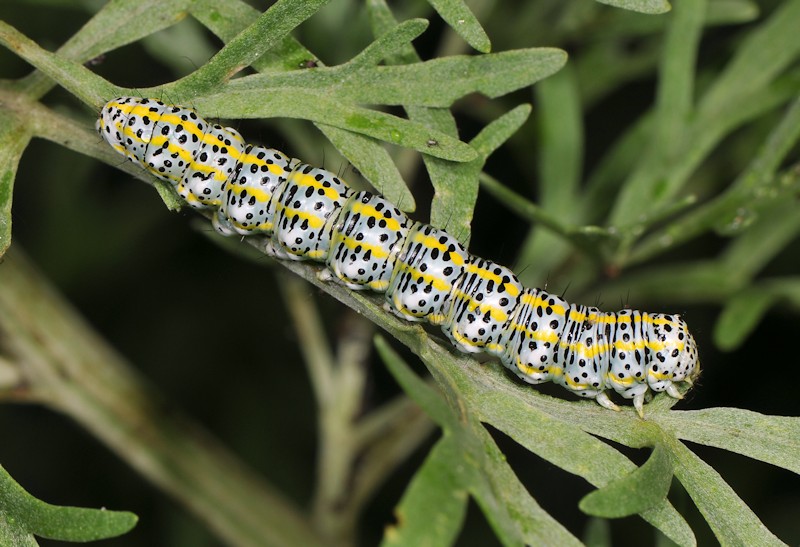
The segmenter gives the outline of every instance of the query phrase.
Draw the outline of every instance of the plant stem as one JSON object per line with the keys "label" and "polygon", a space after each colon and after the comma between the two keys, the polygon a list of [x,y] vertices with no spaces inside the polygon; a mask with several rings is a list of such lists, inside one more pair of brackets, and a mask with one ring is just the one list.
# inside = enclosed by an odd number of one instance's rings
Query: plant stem
{"label": "plant stem", "polygon": [[290,274],[283,274],[278,277],[288,310],[298,336],[318,405],[318,426],[319,448],[317,466],[317,484],[313,505],[313,521],[318,533],[331,545],[354,545],[357,521],[364,504],[385,479],[432,432],[433,424],[414,402],[403,396],[374,410],[365,416],[361,416],[374,328],[373,324],[362,317],[351,312],[338,330],[339,343],[335,360],[327,344],[323,324],[314,300],[309,297],[308,286],[302,279]]}
{"label": "plant stem", "polygon": [[308,297],[308,286],[295,276],[284,274],[278,276],[286,304],[298,336],[318,405],[318,435],[317,482],[313,505],[313,519],[318,532],[332,545],[350,545],[354,543],[355,526],[358,514],[350,502],[348,492],[353,473],[353,463],[358,455],[359,448],[353,429],[362,401],[372,328],[368,323],[345,322],[345,332],[338,356],[335,360],[328,347],[321,319],[314,301]]}

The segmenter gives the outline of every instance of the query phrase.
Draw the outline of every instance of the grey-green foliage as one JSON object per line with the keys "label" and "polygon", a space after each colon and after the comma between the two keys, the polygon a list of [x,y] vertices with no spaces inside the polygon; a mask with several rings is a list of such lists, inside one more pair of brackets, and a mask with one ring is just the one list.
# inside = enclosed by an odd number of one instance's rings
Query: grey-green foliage
{"label": "grey-green foliage", "polygon": [[0,465],[0,544],[9,547],[22,547],[36,544],[33,536],[64,541],[81,543],[110,538],[127,533],[135,526],[137,518],[133,513],[71,507],[61,507],[44,503],[29,494],[8,475],[7,471]]}
{"label": "grey-green foliage", "polygon": [[[43,137],[98,159],[153,184],[140,170],[124,163],[96,138],[88,121],[78,122],[37,102],[57,84],[95,111],[109,98],[123,94],[162,97],[171,102],[191,105],[207,116],[229,118],[299,118],[311,121],[372,186],[409,212],[416,206],[402,175],[411,171],[398,147],[420,152],[435,192],[430,207],[430,221],[468,242],[479,185],[533,225],[519,252],[520,277],[532,285],[552,273],[573,283],[573,294],[592,290],[602,269],[615,272],[650,260],[712,231],[732,240],[718,257],[657,265],[603,286],[604,298],[648,298],[676,305],[711,301],[724,306],[715,337],[722,348],[739,346],[773,304],[787,304],[795,313],[800,303],[797,277],[758,278],[760,271],[796,238],[800,225],[793,202],[800,188],[800,172],[791,155],[800,131],[800,39],[800,0],[788,0],[741,33],[724,67],[697,71],[699,41],[708,26],[754,20],[759,7],[747,1],[687,0],[672,6],[662,1],[607,1],[602,3],[654,15],[645,16],[581,1],[542,0],[497,24],[530,24],[529,34],[553,39],[552,46],[584,37],[589,45],[574,62],[555,46],[490,53],[492,32],[461,0],[430,1],[431,6],[479,54],[446,56],[423,62],[411,44],[429,25],[423,18],[399,22],[382,0],[369,0],[364,7],[375,39],[344,63],[327,68],[290,33],[328,2],[281,0],[262,15],[239,0],[111,1],[59,50],[52,54],[0,20],[0,43],[38,69],[28,77],[0,84],[0,253],[10,245],[12,191],[20,157],[32,137]],[[288,267],[386,329],[424,360],[437,385],[421,382],[381,338],[377,348],[397,381],[443,430],[397,508],[398,524],[386,530],[385,544],[450,545],[457,537],[471,496],[504,545],[579,543],[526,491],[483,424],[490,424],[537,456],[599,488],[579,505],[588,514],[612,518],[636,513],[680,546],[697,542],[691,527],[665,496],[675,476],[723,544],[760,545],[781,543],[714,470],[697,457],[682,441],[718,447],[800,473],[800,419],[771,417],[740,409],[671,410],[674,400],[658,396],[640,420],[630,408],[615,414],[589,403],[555,399],[509,381],[495,366],[480,367],[474,359],[453,355],[422,330],[387,315],[370,297],[318,282],[309,266],[291,263]],[[125,89],[98,76],[80,63],[169,27],[189,15],[227,44],[186,77],[149,89]],[[474,93],[494,99],[539,82],[535,87],[537,142],[531,137],[508,145],[512,159],[538,157],[534,168],[523,160],[523,173],[539,179],[536,204],[511,190],[523,186],[482,172],[487,159],[524,125],[532,109],[527,105],[475,108],[484,126],[468,144],[460,138],[451,105]],[[654,71],[658,81],[655,103],[620,135],[584,182],[584,116],[589,106],[628,80]],[[733,166],[738,174],[729,185],[712,155],[727,140],[752,151]],[[602,438],[633,448],[653,448],[649,459],[640,467]],[[169,186],[154,183],[170,209],[181,205]],[[501,14],[509,3],[487,1],[474,9]],[[622,42],[638,39],[641,46],[625,52]],[[403,107],[404,118],[377,107]],[[303,71],[297,68],[311,59],[321,66]],[[234,78],[247,66],[255,72]]]}

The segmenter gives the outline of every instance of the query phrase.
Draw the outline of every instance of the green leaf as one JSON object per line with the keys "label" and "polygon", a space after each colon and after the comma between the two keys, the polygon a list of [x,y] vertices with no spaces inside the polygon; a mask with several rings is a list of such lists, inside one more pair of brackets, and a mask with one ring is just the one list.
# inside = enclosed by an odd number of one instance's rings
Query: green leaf
{"label": "green leaf", "polygon": [[463,457],[458,446],[449,436],[438,442],[431,450],[423,464],[413,477],[395,511],[396,523],[387,527],[382,545],[387,547],[412,545],[421,547],[448,546],[455,542],[466,514],[468,495],[453,464]]}
{"label": "green leaf", "polygon": [[540,83],[534,90],[540,109],[538,120],[540,140],[536,152],[539,157],[539,165],[538,174],[541,180],[541,192],[540,204],[556,214],[567,214],[575,210],[574,206],[583,169],[583,126],[579,90],[579,83],[573,70],[566,69]]}
{"label": "green leaf", "polygon": [[742,291],[731,298],[726,305],[720,315],[714,328],[714,342],[722,351],[732,351],[738,348],[756,327],[765,314],[777,299],[777,295],[761,287],[754,287]]}
{"label": "green leaf", "polygon": [[[704,21],[706,2],[700,0],[693,2],[680,2],[671,16],[659,69],[658,92],[654,124],[650,126],[652,131],[649,146],[640,158],[637,166],[626,182],[612,213],[611,223],[618,226],[631,224],[631,211],[637,211],[638,216],[646,215],[663,206],[676,192],[684,179],[670,176],[674,164],[679,161],[693,105],[695,63]],[[641,218],[632,222],[642,223]]]}
{"label": "green leaf", "polygon": [[[255,22],[262,14],[258,10],[239,0],[193,0],[190,7],[192,15],[225,43],[230,41],[246,28]],[[273,48],[266,51],[251,64],[256,71],[280,71],[295,70],[308,60],[313,60],[314,56],[294,38],[287,34]]]}
{"label": "green leaf", "polygon": [[13,188],[20,159],[24,150],[30,141],[31,136],[27,128],[6,111],[0,109],[0,260],[9,247],[11,242]]}
{"label": "green leaf", "polygon": [[[45,503],[33,497],[11,478],[9,474],[0,465],[0,523],[0,535],[3,531],[10,532],[5,539],[10,541],[12,537],[22,538],[29,533],[43,538],[74,542],[85,542],[114,537],[127,533],[135,526],[137,519],[136,515],[125,512],[56,506]],[[4,545],[8,545],[5,540],[0,542]]]}
{"label": "green leaf", "polygon": [[708,2],[707,21],[707,25],[746,23],[754,20],[760,15],[760,9],[758,4],[749,0],[715,0]]}
{"label": "green leaf", "polygon": [[769,416],[743,409],[729,408],[711,408],[697,411],[675,411],[657,416],[657,423],[681,439],[730,451],[789,470],[800,475],[800,417]]}
{"label": "green leaf", "polygon": [[[615,437],[617,441],[632,446],[653,445],[661,436],[648,422],[640,419],[632,409],[617,413],[611,413],[592,402],[572,403],[542,395],[529,387],[509,382],[507,377],[495,367],[480,367],[474,360],[464,357],[458,358],[430,341],[421,347],[411,346],[427,365],[439,385],[443,387],[447,399],[461,409],[473,409],[480,421],[492,425],[547,461],[600,487],[635,469],[635,465],[617,450],[596,438],[593,434],[607,436],[625,431],[625,438]],[[684,545],[694,545],[694,535],[686,522],[665,499],[640,515],[662,531],[675,542]],[[654,401],[648,405],[648,413],[660,412]],[[597,425],[603,425],[589,434],[583,429]]]}
{"label": "green leaf", "polygon": [[648,460],[640,467],[628,474],[587,495],[580,501],[579,506],[582,511],[593,516],[608,518],[618,518],[637,514],[654,507],[665,499],[669,491],[673,472],[672,465],[667,452],[661,445],[657,444]]}
{"label": "green leaf", "polygon": [[[800,98],[792,102],[785,115],[781,117],[747,167],[730,187],[714,199],[681,218],[671,223],[667,227],[643,240],[633,253],[632,260],[639,260],[678,244],[712,228],[732,236],[749,227],[763,209],[777,206],[777,211],[788,204],[786,198],[795,194],[800,186],[800,172],[790,169],[782,177],[775,172],[800,136]],[[747,233],[745,238],[734,244],[728,254],[727,261],[743,259],[744,263],[736,264],[736,272],[745,263],[749,272],[755,273],[773,245],[764,245]],[[785,225],[771,233],[770,227],[765,229],[770,242],[785,236],[786,231],[794,229],[791,219],[773,219],[774,215],[767,215],[767,223],[774,222]]]}
{"label": "green leaf", "polygon": [[15,520],[8,521],[6,515],[0,509],[0,543],[6,547],[38,547],[38,544],[33,536],[17,526]]}
{"label": "green leaf", "polygon": [[[430,177],[435,193],[431,203],[430,222],[434,226],[445,229],[463,244],[467,245],[471,235],[471,225],[478,194],[479,181],[475,168],[468,164],[453,165],[430,156],[423,156],[423,160]],[[456,134],[455,121],[449,110],[418,107],[407,108],[409,118],[431,127],[438,127],[450,134]]]}
{"label": "green leaf", "polygon": [[[516,132],[529,116],[531,109],[529,105],[520,105],[489,124],[470,142],[471,146],[479,153],[479,157],[471,162],[458,164],[447,169],[443,162],[436,160],[427,161],[428,169],[433,168],[438,176],[437,194],[431,210],[431,224],[445,228],[464,244],[468,244],[473,210],[477,196],[477,182],[488,156]],[[442,208],[445,203],[451,208],[445,212]],[[417,117],[425,115],[419,112]]]}
{"label": "green leaf", "polygon": [[709,466],[688,449],[685,445],[676,440],[668,440],[668,446],[675,465],[675,476],[679,479],[710,526],[721,545],[738,545],[781,546],[786,545],[770,532],[746,504],[736,494],[714,469]]}
{"label": "green leaf", "polygon": [[81,63],[107,52],[135,42],[166,28],[171,27],[186,17],[188,7],[192,4],[191,0],[173,0],[167,3],[157,0],[142,0],[135,2],[120,0],[113,0],[108,2],[74,35],[57,51],[59,55]]}
{"label": "green leaf", "polygon": [[532,110],[531,106],[527,104],[522,104],[494,120],[486,126],[470,141],[470,145],[477,151],[484,163],[488,157],[505,143],[510,138],[514,135],[527,120]]}
{"label": "green leaf", "polygon": [[416,207],[415,199],[398,171],[396,166],[386,149],[381,143],[369,137],[334,127],[318,123],[319,128],[343,156],[348,159],[364,178],[370,181],[375,190],[404,211],[413,212]]}
{"label": "green leaf", "polygon": [[[719,219],[726,224],[727,233],[732,236],[739,235],[731,243],[720,258],[721,266],[730,268],[734,272],[733,276],[739,279],[743,285],[749,282],[793,241],[800,231],[800,221],[795,204],[790,200],[778,198],[783,192],[771,191],[753,193],[749,204],[737,209],[733,219],[727,218]],[[781,184],[769,174],[767,181],[775,186]],[[751,194],[748,190],[742,194]]]}
{"label": "green leaf", "polygon": [[463,162],[472,160],[477,156],[473,149],[457,139],[410,121],[381,112],[358,107],[330,99],[326,93],[313,90],[291,89],[274,89],[242,92],[228,91],[219,94],[196,98],[192,102],[197,109],[207,115],[231,118],[285,117],[307,119],[337,127],[397,145],[415,149],[432,156],[451,161]]}
{"label": "green leaf", "polygon": [[99,108],[108,98],[119,94],[119,89],[93,73],[81,64],[71,61],[40,48],[37,44],[0,19],[0,43],[28,62],[85,102]]}
{"label": "green leaf", "polygon": [[330,0],[279,0],[253,23],[228,42],[209,62],[189,76],[164,88],[166,92],[176,94],[180,96],[205,93],[218,87],[232,78],[236,73],[249,66],[264,53],[278,44],[290,32],[326,4]]}
{"label": "green leaf", "polygon": [[389,66],[370,66],[354,70],[352,64],[360,58],[340,66],[279,74],[258,74],[237,79],[225,88],[232,91],[279,89],[286,88],[313,89],[352,103],[436,107],[449,107],[458,99],[472,93],[480,93],[493,99],[532,84],[560,70],[566,62],[566,53],[557,48],[533,48],[476,56],[452,56],[419,63]]}
{"label": "green leaf", "polygon": [[[579,194],[578,190],[583,170],[583,127],[579,84],[573,69],[568,68],[541,82],[534,90],[539,106],[538,126],[539,138],[536,149],[530,152],[538,156],[537,168],[539,180],[539,207],[546,211],[548,216],[558,219],[558,223],[566,226],[577,220],[582,212],[576,205]],[[518,264],[535,264],[535,267],[525,271],[525,281],[533,281],[556,267],[574,247],[564,237],[566,230],[555,233],[551,230],[542,230],[533,228],[524,242],[517,260]]]}
{"label": "green leaf", "polygon": [[750,33],[722,74],[717,78],[703,97],[698,108],[701,123],[715,121],[739,107],[746,96],[765,86],[774,79],[788,66],[795,61],[800,51],[800,40],[797,40],[797,28],[800,28],[800,0],[789,0],[780,4],[767,20]]}
{"label": "green leaf", "polygon": [[[460,490],[467,491],[473,496],[500,539],[504,544],[555,545],[579,545],[579,541],[548,515],[528,493],[508,465],[498,447],[457,391],[448,389],[443,398],[413,373],[397,354],[380,337],[376,337],[376,347],[390,371],[407,393],[424,408],[429,415],[444,428],[444,439],[433,450],[443,452],[429,457],[434,462],[430,465],[439,465],[439,459],[446,456],[450,473],[438,488],[457,485],[456,490],[450,490],[452,496],[460,496]],[[397,534],[404,533],[403,540],[408,538],[430,522],[430,513],[423,512],[423,506],[414,506],[413,515],[423,518],[423,522],[410,522],[409,503],[427,504],[418,492],[409,492],[404,512],[398,514],[402,528],[398,525]],[[448,519],[443,525],[438,537],[446,538],[451,534],[454,521],[460,517],[459,508],[455,503],[448,503]],[[431,471],[424,466],[423,470],[426,474]],[[442,491],[434,496],[444,496]]]}
{"label": "green leaf", "polygon": [[671,6],[667,0],[596,0],[600,3],[637,12],[648,14],[660,14],[668,12],[671,8]]}
{"label": "green leaf", "polygon": [[[481,420],[499,429],[542,458],[569,472],[582,477],[595,486],[602,487],[637,468],[630,460],[615,449],[585,431],[604,436],[625,431],[627,438],[617,440],[628,445],[650,444],[654,437],[649,425],[641,420],[628,408],[627,414],[612,414],[591,402],[577,403],[555,400],[535,392],[526,386],[503,386],[504,377],[485,385],[487,378],[477,378],[473,381],[464,378],[459,384],[469,402],[479,409]],[[679,545],[693,545],[695,541],[691,528],[669,502],[662,498],[655,506],[642,512],[641,516]],[[649,403],[647,413],[655,413],[654,403]],[[617,422],[615,426],[609,426],[608,421]],[[594,429],[599,424],[603,424],[602,429]]]}
{"label": "green leaf", "polygon": [[[620,222],[630,217],[629,212],[647,204],[651,209],[660,202],[659,208],[684,185],[688,178],[721,139],[736,127],[780,105],[796,95],[795,76],[780,76],[800,52],[800,46],[794,35],[800,23],[800,2],[794,0],[782,4],[768,19],[751,32],[732,60],[702,98],[680,140],[680,147],[667,156],[659,156],[659,149],[651,147],[620,198],[615,209],[615,221]],[[645,249],[638,249],[632,258],[625,257],[628,245],[648,226],[635,216],[625,229],[627,240],[617,258],[630,264],[674,244],[678,238],[685,239],[688,233],[683,226],[670,225],[667,229],[673,234],[658,234],[648,239]],[[700,217],[692,215],[691,219],[695,223]]]}
{"label": "green leaf", "polygon": [[491,49],[491,44],[489,39],[479,22],[467,5],[461,0],[427,0],[431,5],[450,26],[453,30],[475,49],[483,53],[488,53]]}
{"label": "green leaf", "polygon": [[[186,10],[192,0],[173,0],[168,3],[158,0],[144,0],[133,2],[122,0],[113,0],[106,3],[82,28],[57,50],[58,56],[79,63],[83,63],[104,53],[133,42],[176,24],[186,16]],[[21,80],[20,91],[24,91],[30,98],[40,98],[53,87],[54,81],[41,72],[35,72],[29,76]]]}
{"label": "green leaf", "polygon": [[343,72],[340,76],[345,77],[345,73],[352,74],[362,69],[376,66],[383,61],[399,54],[410,46],[411,41],[420,35],[430,26],[426,19],[412,19],[398,24],[390,28],[380,35],[359,54],[342,66]]}
{"label": "green leaf", "polygon": [[600,518],[591,518],[586,527],[583,540],[587,547],[613,547],[610,524],[609,520]]}

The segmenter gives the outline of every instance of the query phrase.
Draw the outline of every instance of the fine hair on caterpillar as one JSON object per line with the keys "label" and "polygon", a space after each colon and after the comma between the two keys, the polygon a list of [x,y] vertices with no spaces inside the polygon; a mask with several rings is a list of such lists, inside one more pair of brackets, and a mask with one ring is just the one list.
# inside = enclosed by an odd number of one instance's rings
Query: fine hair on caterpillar
{"label": "fine hair on caterpillar", "polygon": [[319,276],[357,290],[369,289],[385,295],[385,308],[407,321],[424,321],[440,327],[449,341],[461,352],[493,355],[523,380],[533,384],[552,381],[607,408],[620,410],[608,396],[611,390],[630,400],[641,416],[648,393],[664,391],[673,398],[682,398],[678,385],[692,383],[699,373],[697,346],[681,316],[626,310],[605,313],[594,307],[572,304],[539,288],[524,288],[510,268],[470,254],[453,235],[428,224],[412,221],[390,201],[366,191],[354,191],[340,177],[263,146],[247,144],[236,130],[208,123],[193,110],[148,98],[120,97],[110,100],[103,108],[96,129],[115,150],[156,177],[170,183],[189,207],[211,211],[213,227],[222,235],[267,235],[266,252],[280,260],[310,260],[326,264]]}

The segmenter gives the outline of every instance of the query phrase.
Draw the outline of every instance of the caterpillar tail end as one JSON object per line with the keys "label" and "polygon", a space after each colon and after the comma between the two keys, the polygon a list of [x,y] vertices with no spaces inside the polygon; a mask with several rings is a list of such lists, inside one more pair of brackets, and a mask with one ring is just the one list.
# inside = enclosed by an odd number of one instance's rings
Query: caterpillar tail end
{"label": "caterpillar tail end", "polygon": [[620,407],[610,400],[606,392],[602,391],[595,397],[595,401],[601,406],[607,409],[619,412],[621,410]]}

